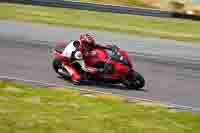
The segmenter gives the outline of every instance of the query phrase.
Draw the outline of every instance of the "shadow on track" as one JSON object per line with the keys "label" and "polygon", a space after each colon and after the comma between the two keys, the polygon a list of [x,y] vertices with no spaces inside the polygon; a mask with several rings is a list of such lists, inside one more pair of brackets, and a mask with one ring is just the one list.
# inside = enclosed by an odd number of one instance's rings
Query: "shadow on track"
{"label": "shadow on track", "polygon": [[[106,89],[117,89],[122,90],[135,91],[148,92],[148,90],[142,89],[136,89],[132,88],[134,89],[129,89],[126,87],[120,84],[114,84],[101,82],[95,81],[82,81],[80,85],[75,85],[78,87],[82,87],[80,86],[87,87],[100,87]],[[66,82],[72,83],[68,80],[67,80],[60,76],[56,76],[59,78],[63,80],[64,81],[68,81]]]}

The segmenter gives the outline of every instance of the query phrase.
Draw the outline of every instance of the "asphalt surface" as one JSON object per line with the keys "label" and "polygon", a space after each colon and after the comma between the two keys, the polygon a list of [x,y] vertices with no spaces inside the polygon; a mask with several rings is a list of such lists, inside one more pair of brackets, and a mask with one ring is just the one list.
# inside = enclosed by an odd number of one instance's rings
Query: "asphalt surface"
{"label": "asphalt surface", "polygon": [[[87,86],[80,86],[83,88],[88,88],[88,89],[101,91],[133,97],[137,97],[159,101],[167,103],[177,104],[196,108],[200,108],[200,68],[195,64],[190,65],[191,63],[186,60],[182,63],[176,62],[170,63],[166,60],[148,59],[142,56],[134,56],[134,54],[131,54],[131,58],[134,59],[134,63],[136,67],[136,70],[140,72],[146,79],[147,83],[143,90],[139,91],[133,90],[127,90],[123,88],[119,87],[111,87],[99,85]],[[0,76],[14,77],[23,79],[32,80],[49,83],[55,83],[59,85],[69,85],[70,83],[59,78],[58,78],[53,70],[51,65],[52,57],[49,52],[49,47],[54,45],[53,41],[49,41],[52,35],[48,30],[49,29],[45,30],[45,26],[36,33],[28,31],[27,28],[21,27],[22,25],[30,27],[30,25],[19,23],[21,29],[13,29],[18,23],[14,23],[13,28],[12,26],[6,27],[1,24],[0,25]],[[148,43],[156,42],[156,39],[154,39],[130,38],[129,36],[116,34],[113,35],[109,38],[108,33],[105,34],[101,33],[95,33],[98,37],[99,40],[103,37],[99,35],[105,35],[104,41],[107,38],[112,39],[113,38],[122,42],[127,39],[132,40],[144,42],[144,46]],[[73,29],[66,29],[72,34],[65,34],[74,39],[75,35],[78,36],[79,30]],[[200,59],[196,57],[200,55],[194,52],[199,47],[193,45],[191,49],[195,46],[193,54],[189,52],[186,54],[192,56],[185,56],[185,58],[190,58],[195,55],[196,60]],[[162,46],[162,42],[165,43],[172,42],[169,40],[157,40]],[[61,32],[54,32],[54,34],[61,34]],[[180,47],[187,47],[184,43]],[[168,57],[173,55],[173,51],[170,55],[168,52]],[[125,45],[121,45],[119,46],[125,48]],[[63,32],[61,37],[65,37]],[[35,29],[34,26],[31,26],[32,29]],[[14,32],[10,33],[9,34],[9,30]],[[147,47],[143,46],[144,50]],[[189,51],[191,50],[188,47],[187,49]],[[177,57],[181,55],[180,52]],[[173,45],[174,49],[177,48]],[[41,34],[45,32],[47,34]],[[33,33],[36,36],[32,36]],[[118,40],[115,37],[119,37]],[[178,47],[181,44],[177,44]],[[129,48],[131,50],[133,46]],[[158,48],[162,49],[161,47]]]}
{"label": "asphalt surface", "polygon": [[[141,54],[156,55],[167,57],[171,59],[175,58],[182,59],[182,58],[187,59],[198,62],[200,62],[200,46],[197,42],[197,44],[181,42],[171,40],[151,38],[135,36],[131,36],[124,33],[99,32],[91,30],[84,29],[72,28],[50,26],[42,24],[35,24],[19,22],[9,21],[0,21],[0,36],[5,38],[17,40],[30,40],[35,41],[35,40],[43,42],[53,42],[71,40],[76,39],[79,37],[80,33],[87,32],[88,32],[95,36],[97,42],[104,43],[112,43],[117,45],[121,48],[126,50],[127,51]],[[48,45],[52,45],[52,43],[48,43]]]}

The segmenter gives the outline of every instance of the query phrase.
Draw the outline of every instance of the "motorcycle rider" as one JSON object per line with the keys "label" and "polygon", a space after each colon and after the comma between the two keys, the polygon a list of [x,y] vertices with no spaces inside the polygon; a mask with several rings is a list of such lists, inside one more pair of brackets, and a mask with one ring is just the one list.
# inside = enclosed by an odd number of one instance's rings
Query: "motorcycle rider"
{"label": "motorcycle rider", "polygon": [[81,34],[80,37],[80,39],[72,42],[72,44],[68,44],[62,54],[63,58],[64,56],[63,60],[68,60],[67,63],[63,64],[63,66],[69,73],[74,84],[79,84],[83,78],[78,70],[76,70],[74,66],[70,63],[73,57],[80,65],[82,70],[86,72],[93,73],[99,72],[103,72],[103,69],[98,69],[94,67],[87,65],[84,60],[89,55],[93,55],[97,54],[93,51],[92,50],[97,47],[104,48],[110,48],[109,46],[105,47],[100,45],[97,45],[94,39],[91,35],[87,34]]}

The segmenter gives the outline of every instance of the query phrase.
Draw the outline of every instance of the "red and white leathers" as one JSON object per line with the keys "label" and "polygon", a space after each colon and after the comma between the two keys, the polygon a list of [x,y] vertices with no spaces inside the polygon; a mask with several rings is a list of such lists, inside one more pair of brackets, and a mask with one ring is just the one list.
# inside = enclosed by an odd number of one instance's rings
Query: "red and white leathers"
{"label": "red and white leathers", "polygon": [[69,43],[65,48],[62,54],[63,58],[63,59],[65,63],[63,64],[66,69],[69,73],[71,77],[71,80],[74,81],[80,81],[82,79],[81,75],[78,70],[77,71],[71,63],[73,63],[69,61],[71,61],[72,54],[74,54],[74,58],[78,60],[77,62],[81,65],[82,70],[86,71],[84,72],[94,73],[92,72],[97,72],[97,69],[93,67],[89,66],[85,63],[84,58],[84,57],[89,53],[85,51],[83,47],[82,49],[80,42],[78,41],[75,42],[73,41]]}

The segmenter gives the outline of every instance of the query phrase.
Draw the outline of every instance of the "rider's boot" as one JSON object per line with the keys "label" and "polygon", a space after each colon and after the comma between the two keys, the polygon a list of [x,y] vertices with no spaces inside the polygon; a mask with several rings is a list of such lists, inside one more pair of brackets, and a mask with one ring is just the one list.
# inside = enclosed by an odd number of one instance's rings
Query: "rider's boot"
{"label": "rider's boot", "polygon": [[73,80],[72,83],[74,85],[81,85],[82,81],[81,83],[81,80]]}
{"label": "rider's boot", "polygon": [[67,66],[63,64],[63,71],[67,73],[69,75],[65,77],[67,77],[67,81],[69,78],[71,80],[73,85],[80,85],[82,82],[83,78],[79,72],[75,69],[74,70],[73,66],[68,66],[70,65]]}
{"label": "rider's boot", "polygon": [[71,77],[69,72],[64,68],[60,68],[59,70],[58,68],[58,72],[62,75],[63,78],[67,80]]}
{"label": "rider's boot", "polygon": [[76,71],[77,72],[74,72],[71,76],[71,80],[74,86],[75,85],[81,85],[82,81],[82,77],[81,74]]}

